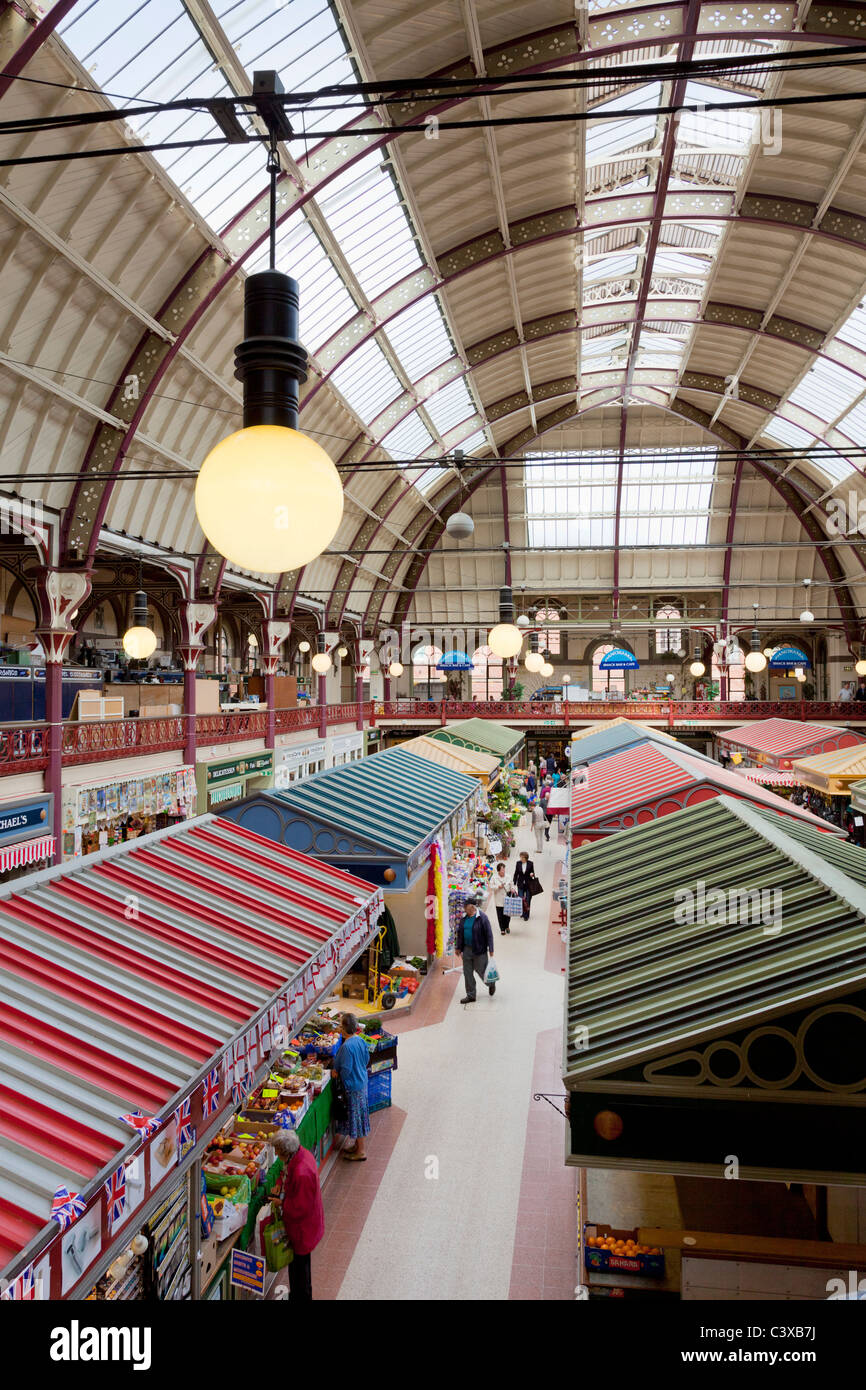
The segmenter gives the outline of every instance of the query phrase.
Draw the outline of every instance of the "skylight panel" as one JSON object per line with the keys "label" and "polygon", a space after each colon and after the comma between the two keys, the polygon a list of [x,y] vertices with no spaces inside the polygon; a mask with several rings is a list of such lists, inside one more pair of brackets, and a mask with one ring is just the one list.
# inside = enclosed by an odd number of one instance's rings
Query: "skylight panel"
{"label": "skylight panel", "polygon": [[866,303],[862,303],[856,307],[838,333],[837,338],[866,352]]}
{"label": "skylight panel", "polygon": [[583,360],[609,357],[612,351],[625,345],[629,337],[628,331],[618,331],[591,337],[583,334],[581,353]]}
{"label": "skylight panel", "polygon": [[852,404],[864,388],[863,379],[837,364],[819,358],[788,398],[791,404],[802,407],[824,422],[833,420]]}
{"label": "skylight panel", "polygon": [[708,274],[710,267],[709,257],[694,255],[660,246],[656,251],[653,266],[653,273],[662,275],[683,276],[688,278],[703,277]]}
{"label": "skylight panel", "polygon": [[[808,456],[810,462],[833,481],[840,482],[856,471],[855,466],[840,453],[833,451],[823,451],[819,453],[810,452]],[[863,424],[866,425],[866,413],[865,411]]]}
{"label": "skylight panel", "polygon": [[423,264],[410,224],[394,181],[381,162],[381,153],[373,152],[336,179],[320,205],[345,257],[367,296],[373,299],[402,277]]}
{"label": "skylight panel", "polygon": [[417,490],[425,495],[430,492],[433,488],[449,471],[446,467],[434,466],[419,475],[415,483]]}
{"label": "skylight panel", "polygon": [[484,430],[479,430],[462,443],[461,448],[465,454],[469,454],[476,450],[483,445],[487,445],[487,437]]}
{"label": "skylight panel", "polygon": [[413,411],[382,439],[382,447],[387,450],[391,457],[398,460],[411,459],[423,454],[428,454],[435,446],[433,439],[417,412]]}
{"label": "skylight panel", "polygon": [[387,325],[385,332],[411,382],[417,381],[435,367],[454,356],[454,348],[447,331],[441,311],[435,297],[428,296],[407,308]]}
{"label": "skylight panel", "polygon": [[638,260],[637,254],[632,253],[623,253],[612,252],[604,255],[586,265],[583,271],[583,281],[584,285],[597,282],[611,278],[622,278],[632,276],[636,271]]}
{"label": "skylight panel", "polygon": [[475,406],[463,379],[457,379],[435,394],[426,404],[427,412],[440,434],[444,434],[462,421],[467,419],[475,413]]}
{"label": "skylight panel", "polygon": [[586,163],[587,167],[604,162],[614,156],[646,144],[654,139],[656,128],[656,116],[637,114],[646,108],[653,108],[660,104],[661,83],[650,83],[637,92],[628,92],[602,103],[593,110],[594,116],[624,111],[635,113],[632,117],[612,120],[592,120],[587,123],[586,144]]}
{"label": "skylight panel", "polygon": [[762,433],[766,436],[789,447],[807,450],[814,444],[814,437],[790,422],[775,416],[764,426]]}
{"label": "skylight panel", "polygon": [[403,388],[377,343],[369,340],[349,360],[334,371],[331,381],[365,425],[371,423],[389,403],[401,394]]}
{"label": "skylight panel", "polygon": [[751,99],[705,83],[690,81],[686,84],[685,105],[694,104],[704,109],[693,111],[682,111],[678,117],[677,146],[746,155],[753,137],[756,123],[756,112],[730,110],[714,111],[713,107],[721,103]]}

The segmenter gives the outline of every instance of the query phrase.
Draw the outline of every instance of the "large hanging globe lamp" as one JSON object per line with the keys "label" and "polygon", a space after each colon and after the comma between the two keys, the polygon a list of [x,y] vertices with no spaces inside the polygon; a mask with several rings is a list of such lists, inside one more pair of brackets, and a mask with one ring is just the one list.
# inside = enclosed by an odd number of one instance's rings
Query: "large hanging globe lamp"
{"label": "large hanging globe lamp", "polygon": [[149,658],[157,648],[157,636],[148,624],[148,609],[146,592],[140,589],[134,593],[131,624],[123,635],[122,645],[125,652],[132,660],[141,660]]}
{"label": "large hanging globe lamp", "polygon": [[343,490],[335,465],[323,448],[298,430],[298,384],[306,380],[306,353],[298,339],[298,282],[272,268],[247,277],[244,288],[244,338],[235,351],[235,375],[243,384],[243,428],[215,445],[203,462],[195,488],[195,506],[200,525],[211,545],[237,567],[270,575],[294,570],[317,558],[333,539],[343,515]]}
{"label": "large hanging globe lamp", "polygon": [[540,652],[529,651],[526,656],[524,663],[526,670],[533,674],[538,674],[544,665],[544,659]]}
{"label": "large hanging globe lamp", "polygon": [[704,663],[699,660],[695,660],[690,665],[689,669],[692,676],[697,677],[704,675],[706,669]]}
{"label": "large hanging globe lamp", "polygon": [[549,679],[553,674],[554,669],[552,664],[548,662],[544,662],[541,669],[541,674],[545,679]]}

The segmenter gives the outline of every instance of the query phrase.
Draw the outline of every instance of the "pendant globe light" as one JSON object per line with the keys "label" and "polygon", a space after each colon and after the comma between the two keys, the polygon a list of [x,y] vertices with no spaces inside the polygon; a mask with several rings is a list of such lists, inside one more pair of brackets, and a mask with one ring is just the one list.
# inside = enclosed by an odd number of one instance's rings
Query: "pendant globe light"
{"label": "pendant globe light", "polygon": [[[761,641],[757,626],[751,631],[750,642],[750,649],[745,658],[744,663],[747,670],[753,673],[759,673],[767,667],[767,657],[761,649]],[[755,613],[755,621],[757,625],[757,612],[759,606],[756,602],[753,606]]]}
{"label": "pendant globe light", "polygon": [[337,648],[337,654],[340,659],[345,659],[348,654],[348,650],[346,646],[342,645]]}
{"label": "pendant globe light", "polygon": [[499,609],[501,621],[490,630],[488,636],[488,644],[492,652],[498,657],[505,659],[517,656],[522,648],[523,634],[514,621],[514,609],[512,591],[508,585],[500,589]]}
{"label": "pendant globe light", "polygon": [[403,664],[398,661],[394,661],[389,664],[388,671],[389,676],[396,678],[402,675],[404,670]]}
{"label": "pendant globe light", "polygon": [[538,650],[538,633],[533,633],[529,639],[529,650],[526,655],[524,662],[525,667],[528,672],[532,674],[539,674],[544,664],[544,658]]}
{"label": "pendant globe light", "polygon": [[861,646],[860,657],[855,663],[854,668],[855,672],[858,676],[862,676],[866,675],[866,647]]}
{"label": "pendant globe light", "polygon": [[554,669],[552,663],[545,660],[541,668],[541,674],[545,679],[549,679],[553,674]]}
{"label": "pendant globe light", "polygon": [[701,657],[701,648],[696,644],[694,651],[694,656],[689,668],[691,675],[696,678],[704,675],[706,669]]}
{"label": "pendant globe light", "polygon": [[331,668],[332,663],[331,658],[327,650],[326,640],[324,634],[317,634],[317,651],[313,656],[311,662],[312,669],[320,676],[325,675]]}
{"label": "pendant globe light", "polygon": [[142,567],[139,561],[139,586],[134,595],[130,627],[125,632],[122,639],[122,646],[127,655],[134,660],[145,660],[153,654],[157,646],[156,634],[148,624],[148,606],[147,595],[142,586]]}
{"label": "pendant globe light", "polygon": [[299,643],[298,651],[305,654],[311,651],[311,646],[310,641],[304,640]]}
{"label": "pendant globe light", "polygon": [[204,459],[195,487],[195,509],[208,542],[237,568],[271,574],[293,571],[309,563],[326,549],[340,526],[344,503],[342,485],[333,461],[319,445],[298,430],[299,384],[307,379],[307,355],[299,340],[299,290],[297,281],[276,270],[276,183],[280,168],[277,146],[278,135],[285,135],[285,113],[275,96],[284,91],[276,73],[255,73],[254,82],[255,104],[271,135],[267,168],[270,175],[270,269],[247,276],[244,287],[244,338],[235,351],[235,376],[243,383],[243,428],[218,443]]}
{"label": "pendant globe light", "polygon": [[810,623],[814,621],[814,613],[808,608],[808,593],[811,582],[811,579],[804,579],[803,582],[804,589],[806,590],[806,605],[799,615],[799,620],[804,623]]}

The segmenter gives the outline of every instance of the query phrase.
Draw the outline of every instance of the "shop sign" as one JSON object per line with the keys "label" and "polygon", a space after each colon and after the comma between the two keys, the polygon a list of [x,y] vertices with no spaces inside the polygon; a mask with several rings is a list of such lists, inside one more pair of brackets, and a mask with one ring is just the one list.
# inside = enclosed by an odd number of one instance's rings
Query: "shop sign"
{"label": "shop sign", "polygon": [[0,844],[10,843],[26,837],[50,824],[51,796],[0,808]]}
{"label": "shop sign", "polygon": [[266,1262],[264,1258],[247,1251],[242,1251],[234,1248],[231,1257],[230,1280],[231,1285],[264,1296]]}
{"label": "shop sign", "polygon": [[[62,667],[61,680],[65,682],[88,682],[102,684],[103,678],[101,671],[97,671],[92,668],[82,668]],[[35,679],[41,681],[45,681],[45,667],[3,667],[0,673],[1,679]]]}
{"label": "shop sign", "polygon": [[207,766],[206,780],[208,786],[253,774],[269,773],[273,772],[273,753],[269,752],[239,759],[230,762]]}

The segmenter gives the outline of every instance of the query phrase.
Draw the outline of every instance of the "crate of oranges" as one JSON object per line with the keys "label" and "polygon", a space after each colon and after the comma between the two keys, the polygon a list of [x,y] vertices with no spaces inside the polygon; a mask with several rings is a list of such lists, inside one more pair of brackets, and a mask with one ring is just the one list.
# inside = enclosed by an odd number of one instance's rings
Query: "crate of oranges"
{"label": "crate of oranges", "polygon": [[653,1277],[663,1277],[665,1272],[664,1252],[659,1248],[638,1244],[636,1230],[618,1230],[602,1224],[586,1224],[584,1234],[584,1259],[586,1269],[591,1271],[633,1273]]}

